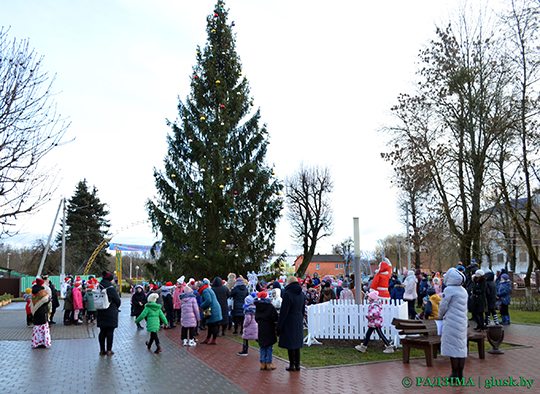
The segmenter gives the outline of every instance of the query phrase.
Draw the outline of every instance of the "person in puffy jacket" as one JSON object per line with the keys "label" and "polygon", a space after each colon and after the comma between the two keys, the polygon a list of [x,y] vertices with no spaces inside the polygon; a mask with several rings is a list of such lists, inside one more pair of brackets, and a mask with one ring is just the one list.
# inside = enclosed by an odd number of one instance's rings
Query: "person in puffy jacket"
{"label": "person in puffy jacket", "polygon": [[168,322],[161,308],[161,305],[157,304],[156,302],[159,296],[155,293],[148,296],[148,301],[145,305],[143,312],[136,318],[135,322],[138,323],[146,318],[147,324],[147,331],[150,332],[150,340],[145,342],[146,345],[149,351],[155,341],[156,347],[155,353],[157,354],[162,352],[158,335],[157,334],[160,328],[160,320],[163,324],[167,324]]}
{"label": "person in puffy jacket", "polygon": [[497,286],[494,281],[495,277],[494,272],[486,272],[486,283],[487,285],[486,289],[487,311],[485,317],[485,322],[486,326],[491,325],[491,317],[493,317],[493,322],[497,325],[499,325],[498,317],[496,309],[497,294],[496,296]]}
{"label": "person in puffy jacket", "polygon": [[[222,311],[220,303],[219,303],[213,290],[209,285],[210,283],[206,277],[202,282],[199,292],[201,295],[201,303],[200,308],[203,310],[210,308],[211,316],[206,318],[206,322],[208,327],[207,338],[202,343],[204,344],[217,345],[217,337],[219,332],[219,328],[222,318]],[[212,335],[212,340],[210,339]]]}
{"label": "person in puffy jacket", "polygon": [[185,286],[182,294],[179,295],[181,303],[181,320],[182,330],[181,337],[184,346],[195,346],[196,344],[194,338],[195,329],[198,325],[200,318],[199,309],[195,294],[189,286]]}
{"label": "person in puffy jacket", "polygon": [[272,356],[273,350],[273,345],[277,342],[276,329],[276,325],[279,316],[275,308],[268,297],[267,292],[262,291],[257,294],[255,302],[256,309],[255,318],[258,324],[258,340],[260,355],[261,370],[275,370],[276,368],[273,364],[273,360]]}
{"label": "person in puffy jacket", "polygon": [[467,306],[468,295],[467,291],[463,286],[466,279],[464,274],[454,268],[450,268],[444,276],[444,281],[446,285],[441,302],[439,306],[439,317],[443,319],[443,325],[441,339],[441,355],[450,357],[452,373],[450,377],[463,378],[463,371],[468,351],[467,342],[467,327],[468,323]]}
{"label": "person in puffy jacket", "polygon": [[255,292],[253,294],[246,296],[244,302],[244,313],[245,313],[243,325],[244,330],[242,336],[243,340],[243,344],[242,351],[237,353],[240,356],[247,356],[248,352],[249,344],[249,340],[258,340],[258,325],[255,318],[256,307],[255,307],[254,303],[256,296]]}
{"label": "person in puffy jacket", "polygon": [[416,288],[417,282],[416,276],[413,271],[409,271],[407,276],[404,282],[405,287],[405,291],[403,295],[403,300],[407,301],[408,305],[408,309],[409,319],[415,319],[416,317],[415,303],[417,296]]}
{"label": "person in puffy jacket", "polygon": [[394,353],[394,347],[390,343],[382,331],[381,327],[383,322],[381,305],[379,299],[378,301],[379,296],[378,291],[372,289],[368,295],[369,301],[368,309],[368,313],[366,317],[368,321],[368,329],[365,336],[363,343],[360,345],[355,346],[355,349],[359,351],[364,353],[370,340],[371,335],[375,330],[379,336],[383,341],[386,347],[383,353]]}
{"label": "person in puffy jacket", "polygon": [[[147,297],[145,293],[142,285],[137,285],[134,293],[131,300],[132,304],[133,315],[137,318],[143,311],[147,302]],[[141,330],[144,328],[137,322],[137,328]]]}
{"label": "person in puffy jacket", "polygon": [[500,280],[497,286],[497,299],[501,301],[501,325],[510,325],[510,318],[508,308],[510,304],[511,300],[511,284],[508,275],[505,273],[500,276]]}
{"label": "person in puffy jacket", "polygon": [[234,330],[233,334],[238,334],[238,330],[240,327],[240,332],[242,335],[243,331],[244,311],[243,306],[245,298],[248,294],[246,283],[243,278],[236,278],[234,286],[231,291],[229,296],[233,298],[233,307],[232,312],[231,310],[234,326]]}
{"label": "person in puffy jacket", "polygon": [[225,336],[225,332],[228,325],[228,304],[227,300],[229,297],[229,291],[227,287],[223,285],[223,280],[219,277],[215,277],[212,283],[212,289],[221,308],[221,313],[222,319],[219,323],[218,330],[218,336],[219,334],[219,325],[222,329],[222,336]]}

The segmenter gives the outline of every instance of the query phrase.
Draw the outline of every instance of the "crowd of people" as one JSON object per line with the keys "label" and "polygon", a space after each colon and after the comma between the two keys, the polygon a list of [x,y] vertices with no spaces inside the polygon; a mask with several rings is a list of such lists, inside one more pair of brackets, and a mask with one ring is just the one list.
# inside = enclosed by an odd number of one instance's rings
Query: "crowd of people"
{"label": "crowd of people", "polygon": [[[303,279],[291,276],[268,283],[244,279],[231,272],[225,281],[216,276],[212,281],[206,278],[200,280],[180,278],[174,283],[138,285],[131,288],[131,314],[135,319],[136,328],[142,331],[144,321],[151,338],[145,343],[150,351],[155,343],[155,354],[162,352],[158,335],[160,329],[173,329],[181,325],[181,338],[184,346],[195,346],[199,331],[206,331],[206,337],[200,344],[216,345],[219,336],[234,328],[233,335],[241,334],[243,341],[238,356],[247,356],[249,348],[249,340],[259,342],[261,370],[273,370],[272,354],[274,344],[288,350],[289,362],[288,371],[300,371],[300,349],[303,345],[303,331],[306,306],[338,299],[355,300],[354,279],[345,276],[320,278],[316,273]],[[384,353],[391,353],[395,349],[382,333],[381,299],[407,301],[410,319],[436,319],[444,321],[441,342],[441,354],[451,357],[452,376],[462,377],[467,347],[463,342],[467,328],[467,308],[476,324],[475,331],[481,332],[490,324],[510,324],[509,310],[511,287],[507,272],[503,269],[495,274],[481,270],[474,262],[466,268],[461,263],[441,275],[436,272],[404,271],[402,276],[392,272],[391,263],[387,260],[381,262],[374,276],[362,280],[361,299],[365,295],[369,303],[367,316],[368,330],[362,343],[356,349],[365,353],[373,331],[377,333],[386,346]],[[86,324],[96,324],[99,329],[100,355],[111,356],[115,329],[118,325],[118,314],[121,303],[112,272],[104,271],[100,282],[92,277],[85,281],[78,277],[67,277],[64,305],[64,325],[80,325],[86,317]],[[49,324],[55,324],[53,319],[59,304],[56,289],[46,275],[34,282],[32,288],[26,290],[27,312],[27,325],[34,325],[31,346],[35,348],[51,346]],[[107,294],[107,307],[96,308],[93,298],[96,292]],[[496,311],[501,313],[500,323]]]}

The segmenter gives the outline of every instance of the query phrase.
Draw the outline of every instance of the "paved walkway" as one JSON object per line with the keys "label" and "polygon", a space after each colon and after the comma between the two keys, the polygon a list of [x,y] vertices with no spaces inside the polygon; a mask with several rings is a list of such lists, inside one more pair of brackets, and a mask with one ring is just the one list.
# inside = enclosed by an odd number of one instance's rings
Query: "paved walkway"
{"label": "paved walkway", "polygon": [[[100,357],[97,338],[98,329],[91,326],[64,326],[60,324],[51,326],[53,341],[51,349],[31,349],[30,342],[32,328],[26,327],[24,303],[13,303],[0,309],[0,393],[7,393],[116,393],[122,392],[137,393],[176,392],[199,393],[341,393],[431,393],[435,390],[450,393],[470,393],[488,390],[485,384],[493,379],[513,379],[514,384],[525,383],[520,379],[533,380],[532,386],[491,387],[488,392],[540,393],[540,326],[517,324],[505,327],[505,342],[530,346],[525,348],[505,349],[505,355],[486,354],[486,360],[480,360],[477,353],[471,353],[467,359],[465,375],[472,378],[470,387],[431,387],[425,384],[429,376],[431,384],[438,382],[435,378],[449,376],[449,358],[439,356],[434,362],[434,367],[427,368],[423,359],[414,359],[408,364],[403,364],[401,360],[371,364],[324,368],[303,369],[295,374],[285,371],[286,362],[278,359],[273,360],[278,369],[274,371],[259,371],[258,352],[251,348],[247,357],[235,356],[241,345],[232,339],[220,337],[217,346],[199,345],[195,347],[182,347],[179,328],[159,332],[164,351],[159,356],[147,350],[144,343],[148,338],[146,331],[137,331],[129,312],[129,301],[124,297],[113,349],[116,354],[110,357]],[[412,387],[406,389],[407,378],[411,378]]]}

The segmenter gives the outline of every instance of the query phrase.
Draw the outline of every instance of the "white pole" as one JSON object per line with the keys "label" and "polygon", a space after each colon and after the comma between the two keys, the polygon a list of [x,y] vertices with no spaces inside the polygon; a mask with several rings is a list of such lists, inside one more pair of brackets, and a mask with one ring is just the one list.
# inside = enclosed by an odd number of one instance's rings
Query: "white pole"
{"label": "white pole", "polygon": [[354,265],[355,283],[354,288],[355,286],[356,303],[359,304],[361,303],[362,287],[361,288],[362,281],[360,265],[360,242],[359,221],[358,217],[353,218],[354,234]]}
{"label": "white pole", "polygon": [[411,269],[411,248],[410,244],[409,227],[409,218],[408,203],[405,204],[406,214],[406,230],[408,246],[408,271],[412,270]]}
{"label": "white pole", "polygon": [[7,253],[7,269],[9,269],[9,265],[10,257],[11,253]]}
{"label": "white pole", "polygon": [[61,264],[61,278],[62,284],[65,277],[65,262],[66,240],[66,210],[65,197],[63,200],[63,216],[62,237],[62,243]]}
{"label": "white pole", "polygon": [[130,254],[129,258],[130,256],[130,279],[132,279],[132,257]]}

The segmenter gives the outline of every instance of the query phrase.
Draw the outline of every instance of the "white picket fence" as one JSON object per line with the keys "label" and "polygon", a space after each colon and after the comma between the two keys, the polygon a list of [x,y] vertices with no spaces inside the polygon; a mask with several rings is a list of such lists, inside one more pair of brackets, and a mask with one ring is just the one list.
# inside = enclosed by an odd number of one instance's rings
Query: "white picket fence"
{"label": "white picket fence", "polygon": [[[308,346],[320,343],[315,339],[363,339],[368,329],[366,316],[368,311],[368,304],[367,300],[364,304],[356,304],[350,300],[332,300],[332,301],[319,304],[311,305],[307,307],[307,320],[308,334],[303,342]],[[397,330],[391,323],[394,318],[408,319],[407,303],[400,300],[385,300],[382,305],[382,313],[383,321],[382,330],[385,336],[394,343],[394,346],[400,346],[400,337]],[[377,333],[373,332],[371,339],[380,339]]]}

